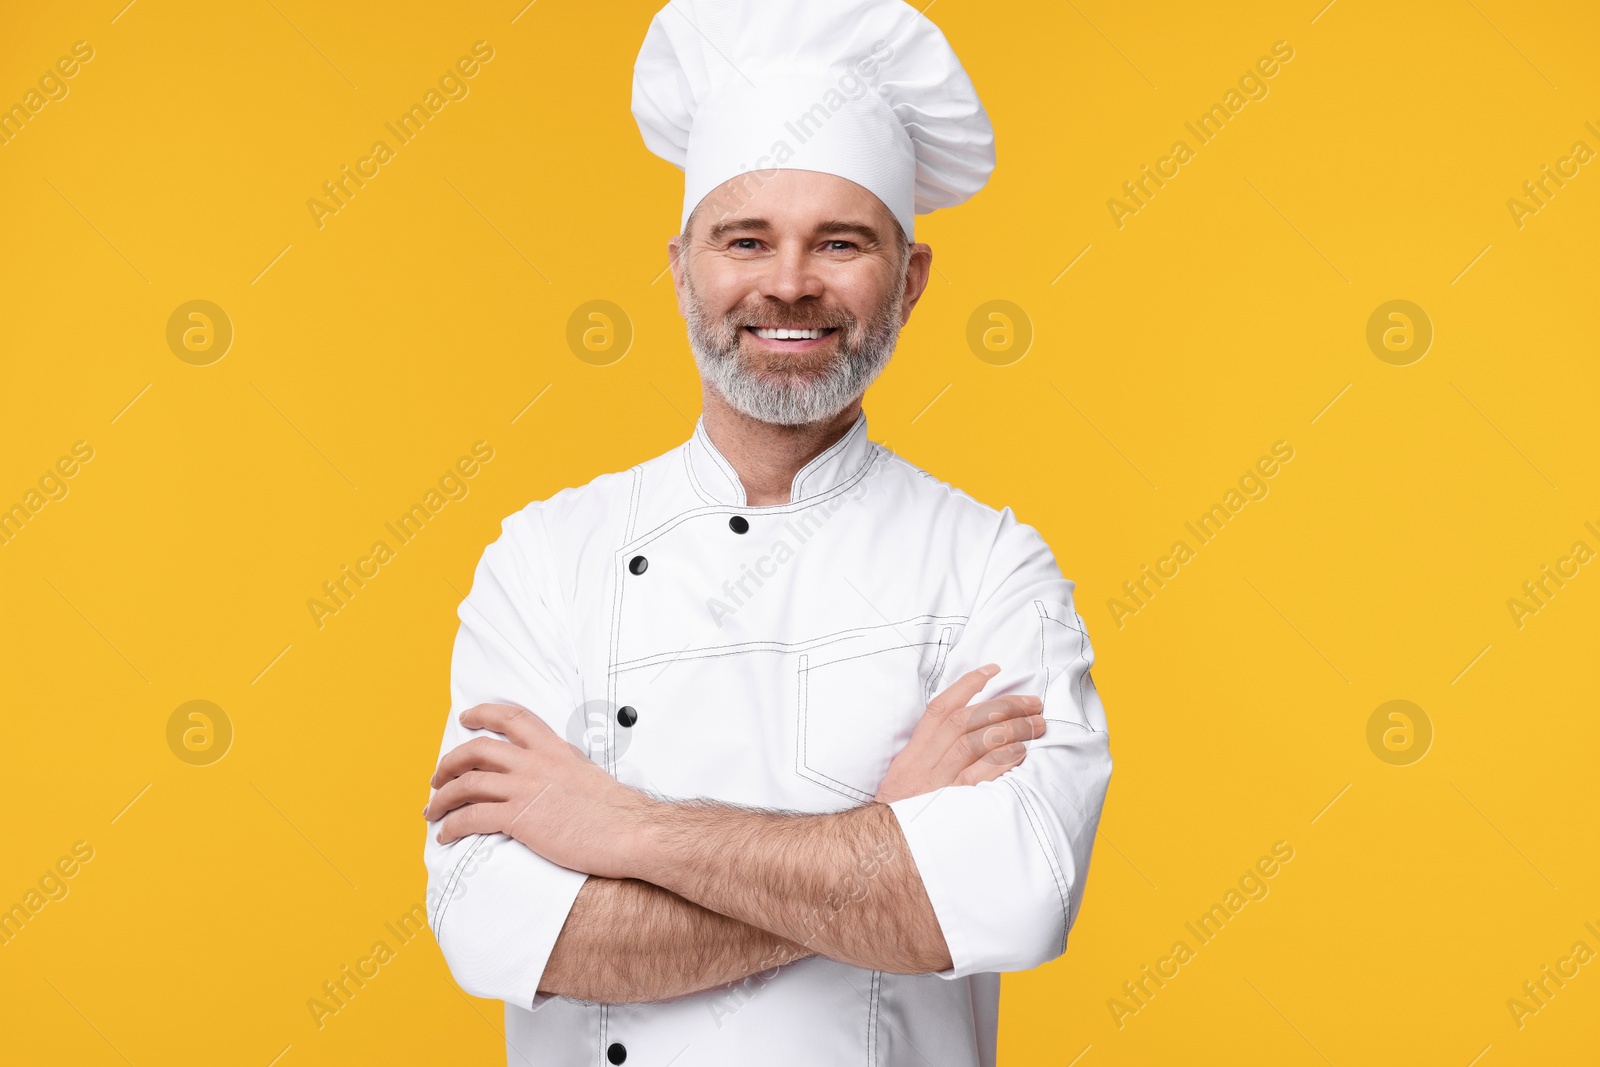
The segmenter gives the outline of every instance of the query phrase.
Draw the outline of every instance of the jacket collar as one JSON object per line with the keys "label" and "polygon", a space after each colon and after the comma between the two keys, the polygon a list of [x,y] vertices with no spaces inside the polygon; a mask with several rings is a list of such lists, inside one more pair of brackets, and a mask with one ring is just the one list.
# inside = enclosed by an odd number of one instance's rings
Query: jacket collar
{"label": "jacket collar", "polygon": [[[810,498],[820,496],[849,481],[872,459],[873,448],[868,435],[864,409],[846,433],[797,472],[791,485],[790,504]],[[690,474],[701,494],[714,503],[736,506],[746,506],[746,496],[744,487],[734,467],[716,447],[707,433],[703,415],[696,422],[694,432],[686,447]]]}

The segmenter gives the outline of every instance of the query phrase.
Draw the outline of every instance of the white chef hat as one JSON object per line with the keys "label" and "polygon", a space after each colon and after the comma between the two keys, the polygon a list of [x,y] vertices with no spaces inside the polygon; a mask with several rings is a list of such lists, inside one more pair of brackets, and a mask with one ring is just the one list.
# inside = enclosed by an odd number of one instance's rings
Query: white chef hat
{"label": "white chef hat", "polygon": [[742,172],[755,172],[745,189],[775,168],[810,170],[842,176],[875,193],[911,237],[914,215],[961,203],[982,188],[995,164],[993,130],[976,91],[939,28],[902,0],[672,0],[653,18],[634,67],[632,109],[649,150],[686,171],[681,227],[709,192]]}

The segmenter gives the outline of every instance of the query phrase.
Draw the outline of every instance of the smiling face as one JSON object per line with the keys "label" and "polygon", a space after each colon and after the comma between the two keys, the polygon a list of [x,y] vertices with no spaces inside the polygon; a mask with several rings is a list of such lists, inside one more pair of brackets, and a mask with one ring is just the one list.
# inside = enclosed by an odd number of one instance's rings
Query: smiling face
{"label": "smiling face", "polygon": [[[876,196],[845,178],[813,171],[776,170],[757,184],[750,175],[733,179],[712,192],[692,214],[684,234],[669,241],[669,254],[680,308],[701,375],[741,414],[765,422],[794,426],[829,419],[857,402],[891,357],[899,333],[927,284],[932,249],[906,243],[893,216]],[[710,207],[732,199],[738,209],[720,214]]]}

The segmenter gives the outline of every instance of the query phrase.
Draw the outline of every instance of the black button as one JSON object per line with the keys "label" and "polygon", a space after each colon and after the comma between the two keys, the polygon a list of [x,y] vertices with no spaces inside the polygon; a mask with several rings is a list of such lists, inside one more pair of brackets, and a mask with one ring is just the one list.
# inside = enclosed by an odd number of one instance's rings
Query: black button
{"label": "black button", "polygon": [[625,727],[630,727],[634,725],[638,718],[638,714],[635,708],[631,706],[623,706],[618,710],[617,715],[618,722]]}
{"label": "black button", "polygon": [[635,575],[640,575],[644,573],[648,565],[647,559],[643,555],[639,555],[632,558],[629,563],[629,570]]}
{"label": "black button", "polygon": [[627,1053],[623,1044],[614,1042],[608,1046],[607,1053],[607,1058],[611,1064],[621,1064],[625,1061]]}
{"label": "black button", "polygon": [[735,515],[730,518],[729,523],[730,528],[737,534],[743,534],[747,532],[749,528],[749,523],[742,515]]}

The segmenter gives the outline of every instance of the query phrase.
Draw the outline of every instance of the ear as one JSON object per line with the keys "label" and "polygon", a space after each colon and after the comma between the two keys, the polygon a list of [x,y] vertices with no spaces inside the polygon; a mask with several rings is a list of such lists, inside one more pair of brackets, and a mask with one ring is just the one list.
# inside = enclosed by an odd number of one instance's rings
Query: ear
{"label": "ear", "polygon": [[905,325],[924,291],[930,278],[933,252],[930,245],[915,242],[911,247],[911,252],[907,268],[907,281],[901,309],[901,326]]}
{"label": "ear", "polygon": [[680,314],[686,315],[683,284],[686,261],[684,257],[686,253],[684,237],[680,234],[670,238],[667,246],[669,261],[668,266],[672,274]]}

